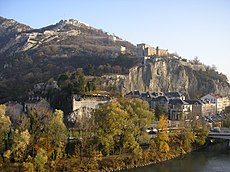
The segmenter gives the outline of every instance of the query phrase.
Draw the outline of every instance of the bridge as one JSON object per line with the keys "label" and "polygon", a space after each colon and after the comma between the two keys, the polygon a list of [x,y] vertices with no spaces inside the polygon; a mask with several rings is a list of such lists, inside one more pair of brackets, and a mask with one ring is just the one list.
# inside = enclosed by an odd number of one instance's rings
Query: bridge
{"label": "bridge", "polygon": [[224,139],[230,140],[230,128],[219,128],[219,130],[216,130],[219,132],[209,132],[208,136],[209,138]]}
{"label": "bridge", "polygon": [[209,132],[208,136],[209,138],[224,139],[230,140],[230,133],[218,132]]}
{"label": "bridge", "polygon": [[219,139],[223,139],[228,140],[227,147],[227,149],[230,149],[230,129],[228,128],[224,128],[222,129],[218,132],[209,132],[208,137],[210,138]]}

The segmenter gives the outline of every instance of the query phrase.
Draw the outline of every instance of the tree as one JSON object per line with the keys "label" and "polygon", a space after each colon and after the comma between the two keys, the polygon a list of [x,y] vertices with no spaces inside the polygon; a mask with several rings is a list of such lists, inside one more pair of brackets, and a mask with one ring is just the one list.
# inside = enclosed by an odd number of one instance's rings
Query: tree
{"label": "tree", "polygon": [[168,120],[166,116],[160,116],[159,122],[157,128],[159,132],[158,136],[156,138],[156,142],[158,149],[159,152],[162,153],[168,153],[170,149],[169,144],[167,143],[169,143],[168,126]]}
{"label": "tree", "polygon": [[146,132],[146,129],[150,124],[153,118],[153,113],[154,112],[150,111],[148,103],[142,100],[138,99],[119,99],[118,101],[114,100],[111,104],[103,106],[95,111],[94,115],[95,119],[95,124],[98,126],[96,134],[99,144],[104,154],[108,155],[112,153],[132,153],[135,155],[141,154],[140,144],[148,140],[148,136]]}
{"label": "tree", "polygon": [[161,115],[165,115],[168,114],[167,110],[164,106],[159,103],[157,103],[155,107],[155,115],[158,121]]}
{"label": "tree", "polygon": [[197,145],[203,145],[205,142],[208,135],[209,131],[207,127],[208,126],[203,126],[201,122],[201,120],[193,120],[192,124],[192,128],[195,135],[195,142],[199,144]]}
{"label": "tree", "polygon": [[146,132],[147,127],[149,127],[153,121],[155,117],[154,113],[153,112],[150,108],[148,102],[137,98],[133,99],[121,99],[120,102],[122,106],[122,108],[128,112],[130,116],[130,118],[134,124],[136,126],[132,129],[137,132],[134,134],[136,135],[136,139],[138,142],[138,143],[146,141],[148,141],[149,138],[147,133]]}
{"label": "tree", "polygon": [[30,144],[31,135],[30,134],[28,131],[29,130],[26,130],[22,132],[20,132],[16,129],[13,134],[12,142],[13,142],[12,146],[11,147],[10,153],[12,158],[17,162],[23,162],[25,160],[26,156],[26,151],[28,147]]}
{"label": "tree", "polygon": [[0,105],[0,152],[2,157],[3,157],[3,153],[8,149],[9,137],[9,133],[11,129],[10,126],[11,126],[11,122],[9,117],[5,114],[6,109],[5,105]]}
{"label": "tree", "polygon": [[[121,150],[121,145],[118,144],[122,144],[124,136],[124,128],[126,128],[127,124],[128,116],[127,112],[121,109],[121,105],[117,101],[113,101],[110,105],[101,107],[95,111],[95,122],[98,127],[97,131],[97,135],[100,145],[101,143],[103,153],[106,155],[110,155],[110,154]],[[116,150],[116,144],[118,148]]]}
{"label": "tree", "polygon": [[34,159],[35,164],[36,168],[39,172],[43,172],[46,171],[46,170],[45,166],[48,161],[47,153],[46,150],[42,149],[44,148],[39,148],[37,152],[36,157]]}
{"label": "tree", "polygon": [[200,64],[200,61],[196,55],[193,60],[193,63],[197,65]]}
{"label": "tree", "polygon": [[72,89],[71,87],[73,93],[78,94],[85,91],[86,84],[86,80],[83,72],[81,69],[78,69],[77,71],[70,76],[71,81],[71,85]]}
{"label": "tree", "polygon": [[190,127],[187,127],[183,130],[181,130],[180,135],[180,149],[181,147],[182,151],[189,152],[191,150],[192,146],[191,146],[195,139],[195,136]]}
{"label": "tree", "polygon": [[39,149],[43,149],[47,153],[47,157],[53,160],[59,159],[63,156],[64,152],[65,145],[67,140],[67,130],[65,125],[63,121],[63,112],[59,110],[55,110],[54,112],[45,110],[43,109],[38,109],[40,110],[35,110],[30,113],[29,116],[30,120],[29,131],[31,135],[31,141],[32,157],[35,157],[36,153]]}
{"label": "tree", "polygon": [[218,70],[217,69],[216,65],[212,64],[211,70],[212,69],[214,71]]}
{"label": "tree", "polygon": [[60,110],[55,110],[55,111],[52,115],[51,119],[50,119],[45,127],[44,133],[45,132],[47,136],[47,141],[49,145],[50,145],[52,149],[52,153],[53,159],[57,159],[61,158],[64,154],[65,147],[67,140],[67,129],[63,121],[63,112]]}

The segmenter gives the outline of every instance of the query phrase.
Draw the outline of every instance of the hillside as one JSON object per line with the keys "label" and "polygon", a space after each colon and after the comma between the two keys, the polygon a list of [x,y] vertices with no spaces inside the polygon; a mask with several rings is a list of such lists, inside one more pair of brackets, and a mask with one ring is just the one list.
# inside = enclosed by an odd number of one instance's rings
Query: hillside
{"label": "hillside", "polygon": [[[58,75],[68,71],[73,71],[77,68],[83,68],[86,74],[91,74],[100,75],[106,72],[118,72],[127,73],[129,68],[133,66],[136,62],[135,51],[135,45],[123,40],[117,36],[92,27],[87,24],[72,19],[68,20],[62,20],[55,24],[38,29],[33,29],[30,27],[17,22],[11,19],[6,19],[1,17],[0,20],[0,73],[0,100],[17,99],[19,94],[25,94],[34,84],[47,81],[51,78],[57,79]],[[126,48],[125,55],[122,55],[120,50],[122,46]]]}
{"label": "hillside", "polygon": [[[96,77],[100,89],[125,93],[132,90],[149,91],[180,91],[189,97],[194,98],[209,93],[216,93],[226,95],[230,93],[229,85],[226,76],[204,66],[200,67],[184,61],[181,59],[177,59],[172,56],[164,57],[160,57],[158,61],[145,63],[145,65],[141,64],[141,59],[136,57],[136,48],[133,44],[103,30],[94,28],[87,24],[73,19],[67,20],[62,20],[55,24],[38,29],[33,29],[26,25],[17,22],[11,19],[0,18],[0,102],[4,102],[10,100],[18,100],[22,101],[27,99],[30,91],[35,84],[52,80],[57,80],[61,74],[76,71],[77,68],[82,68],[85,75]],[[121,53],[121,48],[125,47],[125,51]]]}

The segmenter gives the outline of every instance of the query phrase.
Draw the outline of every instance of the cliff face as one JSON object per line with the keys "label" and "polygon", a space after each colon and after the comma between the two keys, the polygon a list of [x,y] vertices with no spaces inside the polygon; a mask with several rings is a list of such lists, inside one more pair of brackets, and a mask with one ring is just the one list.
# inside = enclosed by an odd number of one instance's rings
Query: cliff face
{"label": "cliff face", "polygon": [[209,72],[211,71],[205,71],[201,69],[194,69],[193,67],[186,65],[182,61],[173,59],[164,59],[166,60],[161,60],[154,63],[149,63],[142,65],[136,66],[130,69],[129,74],[126,78],[124,82],[124,87],[123,92],[126,93],[132,90],[149,91],[151,92],[156,91],[179,91],[186,95],[189,98],[194,98],[210,93],[216,93],[222,95],[226,95],[230,93],[230,89],[229,84],[225,81],[220,81],[221,77],[220,78],[212,76],[214,74],[219,74],[215,71]]}

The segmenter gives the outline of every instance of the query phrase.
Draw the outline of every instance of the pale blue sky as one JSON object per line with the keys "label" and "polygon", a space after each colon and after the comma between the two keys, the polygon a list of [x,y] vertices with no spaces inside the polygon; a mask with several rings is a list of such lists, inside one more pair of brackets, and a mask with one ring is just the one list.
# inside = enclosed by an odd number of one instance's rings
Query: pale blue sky
{"label": "pale blue sky", "polygon": [[94,27],[113,33],[135,44],[143,42],[169,50],[169,52],[176,52],[183,57],[188,59],[192,59],[196,56],[204,63],[210,66],[214,64],[220,72],[226,74],[230,79],[230,0],[112,0],[34,0],[0,0],[0,16],[8,18],[12,18],[22,23],[29,25],[34,28],[38,28],[56,23],[62,19],[68,19],[72,18],[89,24]]}

